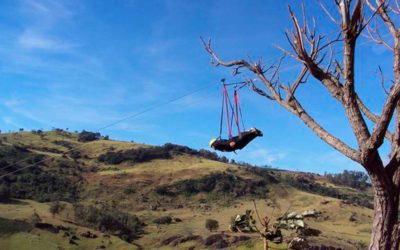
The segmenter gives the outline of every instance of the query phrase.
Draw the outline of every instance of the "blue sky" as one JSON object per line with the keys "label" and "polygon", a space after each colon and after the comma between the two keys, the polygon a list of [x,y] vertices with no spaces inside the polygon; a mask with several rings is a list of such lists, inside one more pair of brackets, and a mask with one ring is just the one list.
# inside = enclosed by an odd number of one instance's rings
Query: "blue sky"
{"label": "blue sky", "polygon": [[[209,85],[203,90],[166,106],[101,131],[115,139],[142,142],[159,145],[168,142],[186,145],[195,148],[207,148],[209,139],[218,134],[221,93],[219,81],[223,77],[230,81],[242,81],[242,77],[233,78],[229,69],[211,67],[209,56],[201,45],[199,37],[212,38],[215,50],[223,58],[256,60],[261,57],[267,62],[275,61],[282,54],[274,45],[290,48],[284,37],[284,31],[291,27],[286,6],[290,3],[299,14],[299,1],[253,0],[235,0],[205,1],[169,0],[139,1],[133,0],[109,1],[77,1],[5,0],[0,2],[0,81],[0,130],[68,128],[72,130],[95,130],[147,108]],[[281,168],[315,172],[337,172],[346,169],[362,170],[359,166],[342,156],[319,139],[301,122],[275,103],[245,89],[241,93],[245,122],[247,127],[255,126],[264,131],[265,136],[256,140],[245,149],[235,154],[224,154],[228,157],[261,165],[266,164]],[[384,73],[390,77],[390,54],[384,49],[361,38],[356,71],[360,94],[373,111],[379,112],[385,96],[380,86],[377,70],[377,63],[389,69]],[[321,124],[354,147],[355,141],[343,115],[343,111],[315,81],[311,80],[298,90],[298,97],[309,111]],[[321,31],[331,37],[335,34],[333,25],[315,3],[311,0],[305,3],[310,15],[315,16]],[[283,64],[282,81],[288,81],[294,78],[299,69],[298,64],[289,60]],[[387,153],[383,149],[382,154],[385,159]],[[250,73],[242,76],[251,77]]]}

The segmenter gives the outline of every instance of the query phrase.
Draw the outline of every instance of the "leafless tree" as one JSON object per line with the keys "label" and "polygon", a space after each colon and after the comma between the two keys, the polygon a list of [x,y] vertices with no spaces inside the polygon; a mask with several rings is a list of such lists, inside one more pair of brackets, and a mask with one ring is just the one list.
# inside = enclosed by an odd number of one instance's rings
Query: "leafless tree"
{"label": "leafless tree", "polygon": [[[310,22],[305,13],[307,9],[303,6],[303,18],[299,20],[289,6],[289,14],[294,28],[286,33],[291,50],[282,49],[285,55],[295,59],[302,67],[298,76],[291,84],[284,84],[279,80],[281,60],[275,65],[265,66],[262,61],[254,62],[243,60],[224,61],[213,50],[210,42],[203,41],[205,48],[211,56],[214,65],[219,66],[232,67],[234,75],[245,69],[255,74],[263,85],[258,85],[249,79],[249,84],[255,92],[275,102],[296,116],[319,137],[328,144],[347,157],[363,166],[369,174],[374,190],[374,215],[370,249],[399,249],[400,229],[398,218],[400,178],[400,37],[399,26],[397,22],[400,14],[400,5],[398,0],[336,0],[332,1],[338,12],[331,11],[321,2],[316,2],[327,15],[330,20],[334,22],[337,28],[338,36],[328,41],[325,37],[317,32],[318,22],[314,20]],[[380,114],[375,114],[368,109],[355,90],[355,52],[360,35],[366,35],[373,41],[389,49],[393,55],[393,80]],[[332,96],[343,108],[350,126],[357,142],[358,148],[354,148],[322,127],[303,107],[296,97],[296,91],[300,86],[304,86],[308,76],[315,78]],[[384,164],[378,149],[383,145],[385,138],[392,145],[388,163]],[[338,46],[342,46],[341,54],[338,60],[333,50]],[[387,39],[382,33],[381,29],[386,29],[390,35]],[[394,131],[389,131],[389,123],[394,123]],[[367,120],[373,123],[373,126],[368,126]],[[379,84],[383,84],[383,79]]]}

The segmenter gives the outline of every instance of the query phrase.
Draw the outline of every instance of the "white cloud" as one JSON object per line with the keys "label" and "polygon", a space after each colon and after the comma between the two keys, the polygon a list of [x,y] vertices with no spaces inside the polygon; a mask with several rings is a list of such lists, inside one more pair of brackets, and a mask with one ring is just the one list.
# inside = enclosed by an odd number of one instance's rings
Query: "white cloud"
{"label": "white cloud", "polygon": [[65,51],[69,50],[72,46],[67,42],[49,38],[37,33],[28,31],[24,31],[18,38],[18,43],[22,48],[27,49],[38,49],[56,51]]}
{"label": "white cloud", "polygon": [[255,160],[261,164],[263,164],[264,163],[269,165],[274,163],[275,162],[283,159],[286,157],[286,153],[282,152],[272,152],[266,149],[265,149],[259,148],[261,149],[256,149],[249,152],[248,157],[252,159],[253,161]]}
{"label": "white cloud", "polygon": [[212,110],[216,109],[219,110],[221,103],[220,98],[215,91],[209,91],[209,89],[204,89],[204,90],[197,92],[191,93],[183,98],[176,102],[174,106],[176,110],[173,111],[180,112],[194,111],[203,110],[201,111],[208,110]]}
{"label": "white cloud", "polygon": [[4,123],[12,126],[16,128],[22,128],[24,127],[20,124],[14,121],[13,118],[9,117],[3,117],[2,119]]}
{"label": "white cloud", "polygon": [[133,119],[131,121],[127,121],[122,123],[117,124],[114,126],[109,129],[111,129],[116,130],[133,133],[143,133],[147,132],[152,131],[158,127],[153,124],[148,124],[150,123],[145,124],[143,123],[139,123]]}
{"label": "white cloud", "polygon": [[29,13],[37,17],[45,18],[50,19],[59,19],[72,16],[74,13],[74,11],[66,6],[67,2],[58,0],[22,0],[22,6],[21,10],[24,12]]}
{"label": "white cloud", "polygon": [[347,164],[350,160],[346,157],[340,153],[336,151],[331,151],[323,154],[320,154],[316,156],[311,157],[310,160],[315,163],[320,164],[342,165]]}
{"label": "white cloud", "polygon": [[7,100],[4,101],[4,106],[9,107],[7,108],[12,108],[22,104],[23,103],[22,100],[15,98]]}

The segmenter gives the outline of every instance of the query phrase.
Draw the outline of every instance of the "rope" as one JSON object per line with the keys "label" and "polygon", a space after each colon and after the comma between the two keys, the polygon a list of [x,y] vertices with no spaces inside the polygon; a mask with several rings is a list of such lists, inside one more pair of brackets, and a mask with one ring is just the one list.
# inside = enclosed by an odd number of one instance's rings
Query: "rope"
{"label": "rope", "polygon": [[[238,91],[248,84],[248,82],[242,82],[230,83],[226,84],[224,79],[222,80],[223,88],[223,103],[225,104],[227,124],[228,128],[228,135],[230,139],[232,137],[232,133],[233,121],[235,121],[236,126],[238,130],[238,135],[242,134],[241,133],[240,123],[242,123],[242,127],[243,129],[245,128],[243,120],[242,110],[241,109],[238,95]],[[234,85],[235,86],[234,95],[233,94],[234,98],[235,108],[233,105],[228,93],[227,86],[232,86]],[[221,137],[222,133],[223,116],[221,112],[220,131],[219,137]],[[231,111],[229,114],[228,105],[229,103],[230,111]],[[241,85],[238,87],[236,86]]]}
{"label": "rope", "polygon": [[232,131],[231,124],[229,118],[228,101],[232,109],[232,105],[229,98],[229,95],[228,95],[226,86],[224,84],[224,97],[225,101],[226,115],[227,119],[228,133],[230,139],[232,136]]}
{"label": "rope", "polygon": [[[136,117],[154,110],[161,107],[177,101],[186,97],[192,95],[205,89],[209,87],[210,86],[206,86],[204,87],[203,87],[193,91],[169,100],[165,102],[151,106],[143,110],[133,114],[97,129],[98,132],[107,128],[109,128],[117,124],[122,122]],[[57,156],[50,156],[50,157],[32,164],[26,166],[7,173],[0,176],[0,179],[3,179],[5,177],[21,171],[38,165],[56,157]],[[8,168],[16,165],[25,161],[34,158],[32,157],[28,157],[26,158],[21,160],[14,163],[1,168],[0,169],[0,170],[4,170]],[[76,147],[74,147],[62,153],[64,154],[68,153],[86,146],[85,142],[83,144]]]}
{"label": "rope", "polygon": [[242,111],[239,100],[238,98],[239,108],[240,120],[241,120],[243,131],[247,130],[245,128],[245,126],[242,114]]}
{"label": "rope", "polygon": [[238,96],[236,88],[234,92],[235,109],[236,112],[235,113],[236,123],[238,131],[238,135],[242,134],[241,133],[240,129],[239,116],[239,109]]}
{"label": "rope", "polygon": [[218,138],[221,138],[222,132],[223,122],[224,106],[225,99],[225,95],[223,94],[221,109],[220,120],[219,136]]}

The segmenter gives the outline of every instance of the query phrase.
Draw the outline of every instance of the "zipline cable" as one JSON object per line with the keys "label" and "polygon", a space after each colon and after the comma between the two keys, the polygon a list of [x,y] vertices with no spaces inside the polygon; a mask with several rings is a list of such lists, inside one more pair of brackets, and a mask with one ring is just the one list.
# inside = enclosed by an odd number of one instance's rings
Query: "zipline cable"
{"label": "zipline cable", "polygon": [[[206,86],[185,94],[169,100],[165,102],[151,106],[143,110],[109,124],[98,129],[97,130],[98,132],[107,128],[109,128],[124,121],[135,118],[136,117],[154,110],[161,107],[177,101],[186,97],[194,94],[203,90],[207,88],[209,88],[208,83]],[[22,170],[36,166],[49,160],[56,157],[57,156],[51,156],[45,159],[15,170],[2,175],[0,175],[0,179],[1,179],[9,175],[22,171]],[[34,158],[32,157],[28,157],[26,158],[21,160],[14,163],[1,168],[0,167],[0,171],[16,165],[25,161]],[[83,147],[87,145],[84,142],[83,144],[76,147],[74,147],[62,153],[64,154],[68,153]]]}
{"label": "zipline cable", "polygon": [[[148,108],[141,111],[130,116],[129,116],[98,129],[98,131],[108,128],[117,124],[124,121],[134,118],[143,114],[151,111],[160,107],[176,101],[183,98],[208,88],[208,86],[201,88],[194,91],[172,99],[164,103],[159,104]],[[1,179],[11,174],[19,172],[27,168],[35,166],[41,163],[45,162],[50,159],[55,158],[55,155],[50,157],[46,159],[16,170],[0,176],[0,180]],[[29,159],[31,159],[34,157],[30,157],[20,160],[13,164],[0,168],[1,171],[15,165],[23,162]],[[286,71],[286,70],[290,71],[296,69],[297,67],[290,66],[292,67],[286,67],[281,69],[281,71]],[[374,41],[368,40],[360,43],[359,42],[359,46],[363,46]],[[77,147],[67,150],[64,154],[82,147],[86,144],[83,144]],[[335,55],[343,52],[343,48],[334,53]],[[229,84],[228,82],[227,86],[232,85],[236,85],[239,83],[235,83]],[[382,35],[385,36],[390,35],[390,33]],[[241,82],[242,84],[247,83],[245,81]],[[279,58],[280,57],[276,57],[275,60]],[[271,59],[272,62],[275,59]],[[233,109],[233,107],[230,108]]]}

